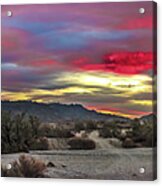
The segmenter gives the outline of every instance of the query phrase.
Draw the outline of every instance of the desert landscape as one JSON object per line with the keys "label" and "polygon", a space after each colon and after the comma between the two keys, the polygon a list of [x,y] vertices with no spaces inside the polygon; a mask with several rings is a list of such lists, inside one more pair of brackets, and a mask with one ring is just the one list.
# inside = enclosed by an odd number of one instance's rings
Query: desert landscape
{"label": "desert landscape", "polygon": [[[84,151],[86,150],[72,151],[67,150],[53,151],[32,151],[26,156],[31,156],[39,160],[42,160],[47,166],[44,172],[44,176],[48,178],[79,179],[100,179],[105,180],[103,179],[114,180],[153,180],[155,177],[153,170],[153,148],[127,149],[119,149],[110,147],[112,148],[106,149],[90,150]],[[17,154],[8,154],[2,155],[2,164],[6,165],[18,159],[21,154],[19,153]],[[142,174],[140,172],[140,167],[145,168],[146,172]]]}
{"label": "desert landscape", "polygon": [[[137,180],[152,180],[155,178],[154,171],[156,168],[155,162],[156,144],[156,138],[154,138],[153,133],[155,125],[156,117],[151,114],[141,118],[132,120],[127,118],[110,115],[101,115],[97,112],[88,110],[83,107],[76,105],[62,105],[62,113],[67,116],[67,118],[73,114],[73,108],[76,112],[81,107],[83,111],[80,110],[79,116],[74,116],[73,120],[59,120],[55,123],[46,123],[39,121],[38,116],[41,118],[42,107],[49,107],[49,105],[44,105],[32,102],[2,102],[2,107],[4,111],[2,113],[2,154],[1,158],[2,162],[2,176],[11,176],[36,177],[59,178],[90,179],[114,179]],[[23,166],[26,170],[28,164],[33,161],[32,158],[39,163],[36,167],[32,163],[27,173],[23,171]],[[96,116],[95,120],[86,119],[81,121],[79,118],[86,118],[86,112],[90,115],[91,111],[94,118]],[[30,115],[30,110],[34,110],[35,106],[40,109],[37,109],[34,117]],[[7,169],[8,163],[13,166],[18,165],[17,169]],[[140,173],[140,168],[144,168],[146,172]],[[43,119],[49,116],[49,112],[47,112]],[[42,164],[43,168],[39,170],[39,164]],[[26,110],[28,104],[30,104],[30,109]],[[13,107],[14,114],[10,114]],[[32,172],[33,169],[36,168],[36,172]],[[54,106],[57,110],[58,104]],[[57,121],[57,117],[55,115],[55,120]],[[38,170],[39,174],[35,175]],[[24,113],[25,109],[27,113]]]}
{"label": "desert landscape", "polygon": [[[84,179],[139,180],[152,180],[156,179],[157,118],[156,113],[157,98],[156,81],[156,53],[154,49],[153,36],[156,41],[156,31],[155,14],[156,4],[150,0],[141,2],[77,3],[48,4],[8,5],[2,5],[2,60],[1,67],[2,81],[1,104],[1,176],[6,177],[49,178]],[[143,15],[138,11],[142,6],[147,10]],[[5,15],[11,9],[12,16]]]}

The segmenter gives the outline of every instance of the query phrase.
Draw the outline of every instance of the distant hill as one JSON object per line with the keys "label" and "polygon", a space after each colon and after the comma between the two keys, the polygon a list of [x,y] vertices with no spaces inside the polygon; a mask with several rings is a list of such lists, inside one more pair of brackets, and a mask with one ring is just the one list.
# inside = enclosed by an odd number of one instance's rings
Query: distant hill
{"label": "distant hill", "polygon": [[66,121],[77,120],[93,120],[97,121],[104,120],[116,120],[128,122],[130,119],[123,117],[109,114],[105,114],[99,113],[93,110],[89,110],[79,104],[71,104],[51,103],[48,104],[44,103],[40,103],[29,101],[1,101],[2,111],[10,111],[14,114],[20,113],[24,112],[29,115],[34,115],[38,117],[41,121],[46,122]]}

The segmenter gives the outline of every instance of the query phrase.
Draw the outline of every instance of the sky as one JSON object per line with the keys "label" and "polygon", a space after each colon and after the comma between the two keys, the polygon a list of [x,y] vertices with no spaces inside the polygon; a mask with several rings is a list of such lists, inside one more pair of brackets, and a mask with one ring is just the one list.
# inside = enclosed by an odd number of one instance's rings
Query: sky
{"label": "sky", "polygon": [[[58,4],[36,5],[12,5],[2,6],[2,57],[1,62],[2,84],[1,100],[8,100],[12,101],[21,100],[29,100],[46,103],[57,102],[68,104],[75,103],[84,105],[86,108],[95,110],[99,112],[115,114],[134,118],[151,113],[153,104],[152,75],[155,70],[153,63],[153,20],[152,16],[153,2],[108,3]],[[145,14],[140,14],[138,10],[142,7],[145,8]],[[7,17],[7,11],[12,11],[12,17]]]}

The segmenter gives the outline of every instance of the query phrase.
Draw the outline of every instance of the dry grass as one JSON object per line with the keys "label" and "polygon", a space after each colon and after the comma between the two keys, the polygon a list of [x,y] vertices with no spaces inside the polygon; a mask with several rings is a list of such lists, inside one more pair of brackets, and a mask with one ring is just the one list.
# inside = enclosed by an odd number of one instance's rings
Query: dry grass
{"label": "dry grass", "polygon": [[2,166],[2,170],[1,173],[3,177],[22,177],[33,178],[44,177],[44,172],[46,168],[46,166],[43,162],[32,157],[31,156],[21,155],[18,160],[13,162],[12,164],[12,168],[10,169],[9,170]]}

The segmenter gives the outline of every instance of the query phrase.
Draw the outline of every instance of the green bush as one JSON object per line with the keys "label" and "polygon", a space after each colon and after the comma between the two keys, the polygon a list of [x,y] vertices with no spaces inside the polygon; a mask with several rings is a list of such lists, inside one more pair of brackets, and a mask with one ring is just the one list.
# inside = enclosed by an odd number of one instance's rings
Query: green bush
{"label": "green bush", "polygon": [[68,145],[70,146],[70,149],[74,149],[79,150],[83,149],[86,150],[95,149],[96,147],[96,145],[94,141],[90,139],[80,138],[73,138],[68,141]]}
{"label": "green bush", "polygon": [[24,113],[15,115],[12,115],[11,112],[2,112],[1,125],[1,152],[4,153],[23,152],[28,152],[29,148],[30,142],[33,138],[38,138],[38,129],[40,125],[40,124],[39,120],[35,117],[31,116],[27,117]]}

